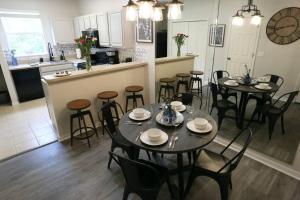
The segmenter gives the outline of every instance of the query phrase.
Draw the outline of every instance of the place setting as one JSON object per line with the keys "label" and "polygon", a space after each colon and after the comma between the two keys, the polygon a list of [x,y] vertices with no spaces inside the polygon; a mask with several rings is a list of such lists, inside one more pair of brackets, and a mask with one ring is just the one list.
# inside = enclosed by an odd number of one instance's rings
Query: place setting
{"label": "place setting", "polygon": [[131,120],[136,121],[145,121],[151,118],[152,114],[151,114],[152,112],[147,110],[143,108],[135,108],[137,109],[133,109],[132,112],[130,112],[128,116]]}
{"label": "place setting", "polygon": [[145,131],[141,131],[139,135],[137,137],[135,141],[137,142],[139,138],[142,143],[147,145],[150,146],[160,146],[166,144],[169,138],[168,134],[161,130],[157,128],[151,128]]}
{"label": "place setting", "polygon": [[260,83],[254,86],[256,89],[263,90],[270,90],[273,88],[267,83]]}
{"label": "place setting", "polygon": [[228,86],[235,87],[239,86],[239,82],[238,84],[237,80],[230,79],[224,82],[224,84]]}
{"label": "place setting", "polygon": [[199,134],[208,134],[213,130],[213,126],[212,125],[207,119],[203,118],[197,118],[193,119],[188,122],[187,123],[187,129],[191,131],[192,133]]}

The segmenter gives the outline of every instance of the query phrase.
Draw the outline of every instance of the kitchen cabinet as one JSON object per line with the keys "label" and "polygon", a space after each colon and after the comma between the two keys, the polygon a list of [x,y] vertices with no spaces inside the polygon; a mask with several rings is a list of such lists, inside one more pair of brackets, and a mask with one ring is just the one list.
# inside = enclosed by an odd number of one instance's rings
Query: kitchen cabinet
{"label": "kitchen cabinet", "polygon": [[75,38],[79,38],[81,35],[81,31],[79,25],[79,19],[78,18],[74,18],[73,22],[74,24],[74,28]]}
{"label": "kitchen cabinet", "polygon": [[109,29],[108,22],[108,18],[107,14],[100,14],[102,15],[97,15],[97,19],[99,34],[99,42],[101,46],[109,46],[110,44]]}
{"label": "kitchen cabinet", "polygon": [[90,18],[90,16],[85,16],[83,17],[84,21],[84,24],[85,30],[88,29],[92,28],[91,27]]}
{"label": "kitchen cabinet", "polygon": [[42,76],[55,74],[56,72],[65,71],[74,71],[75,69],[74,65],[72,64],[74,63],[66,63],[68,64],[53,65],[40,67],[40,72]]}
{"label": "kitchen cabinet", "polygon": [[81,32],[85,30],[85,26],[84,19],[83,17],[78,17],[78,20],[80,33],[83,33]]}
{"label": "kitchen cabinet", "polygon": [[74,43],[75,34],[74,31],[74,24],[72,19],[64,19],[62,20],[54,20],[53,23],[53,31],[55,43],[65,44]]}
{"label": "kitchen cabinet", "polygon": [[93,29],[97,29],[98,28],[97,19],[97,15],[90,15],[90,28]]}

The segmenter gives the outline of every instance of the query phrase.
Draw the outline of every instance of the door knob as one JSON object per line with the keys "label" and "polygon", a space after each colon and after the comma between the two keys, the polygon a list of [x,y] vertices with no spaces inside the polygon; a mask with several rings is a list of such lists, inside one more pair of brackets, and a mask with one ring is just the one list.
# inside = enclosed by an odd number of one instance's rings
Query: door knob
{"label": "door knob", "polygon": [[227,60],[231,60],[231,58],[229,57],[227,57]]}

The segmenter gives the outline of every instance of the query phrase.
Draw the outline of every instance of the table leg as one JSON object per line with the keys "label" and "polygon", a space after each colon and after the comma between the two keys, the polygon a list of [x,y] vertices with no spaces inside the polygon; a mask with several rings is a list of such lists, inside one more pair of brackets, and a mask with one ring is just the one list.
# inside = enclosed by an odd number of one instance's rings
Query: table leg
{"label": "table leg", "polygon": [[238,113],[239,111],[238,122],[238,128],[243,129],[243,126],[245,114],[247,104],[248,92],[242,92],[241,95],[241,97],[239,105],[239,109]]}
{"label": "table leg", "polygon": [[178,185],[179,199],[182,200],[184,199],[184,180],[183,175],[184,171],[183,166],[183,157],[181,153],[178,153],[177,156],[178,173]]}

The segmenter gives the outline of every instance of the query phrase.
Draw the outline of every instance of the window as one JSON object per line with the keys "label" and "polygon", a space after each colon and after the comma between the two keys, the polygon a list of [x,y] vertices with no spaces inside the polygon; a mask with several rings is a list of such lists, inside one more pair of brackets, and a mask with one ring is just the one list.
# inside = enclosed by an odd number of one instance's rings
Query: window
{"label": "window", "polygon": [[15,50],[16,56],[24,56],[39,55],[46,54],[46,46],[42,27],[41,20],[38,18],[5,17],[1,17],[1,21],[3,26],[6,37],[7,43],[9,50]]}

